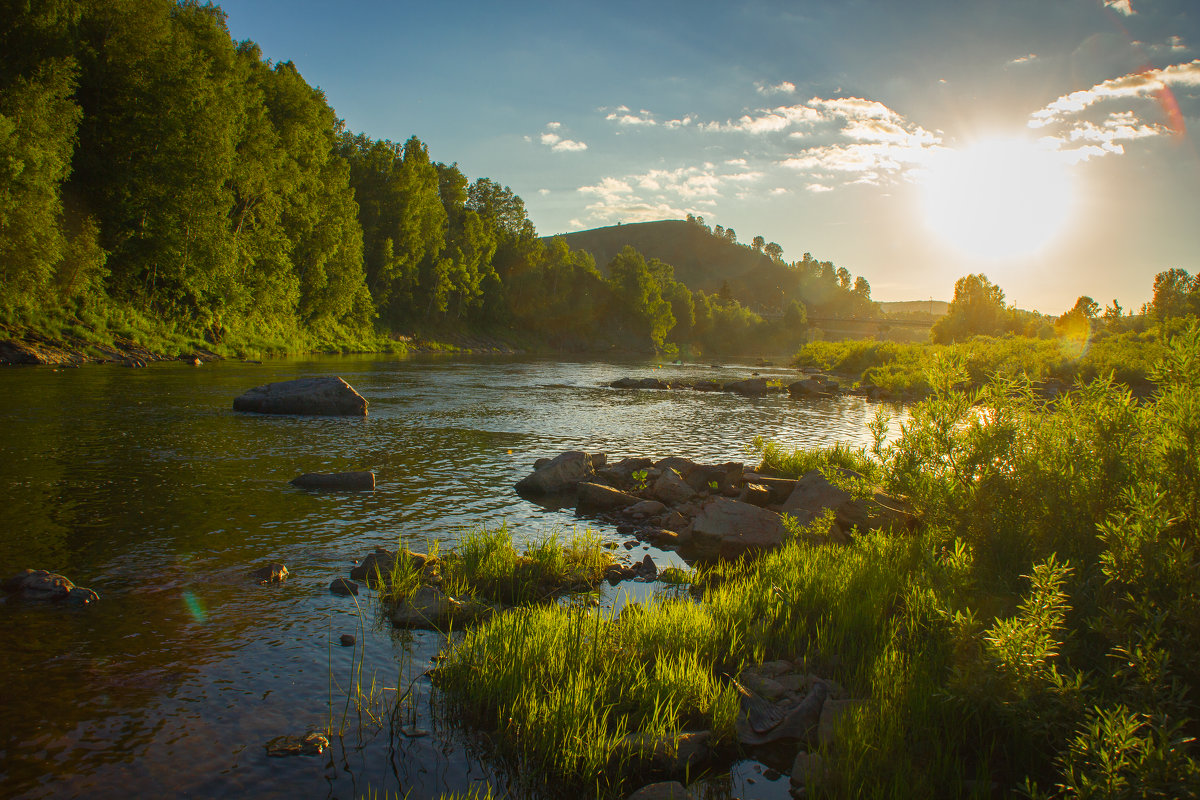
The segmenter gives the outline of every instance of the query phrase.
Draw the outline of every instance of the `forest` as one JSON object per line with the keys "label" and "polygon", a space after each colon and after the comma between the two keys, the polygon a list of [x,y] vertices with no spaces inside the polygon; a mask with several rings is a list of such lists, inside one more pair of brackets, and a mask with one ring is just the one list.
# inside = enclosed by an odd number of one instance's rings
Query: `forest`
{"label": "forest", "polygon": [[[294,63],[267,61],[256,43],[232,41],[220,7],[184,0],[26,2],[3,0],[0,35],[0,326],[97,341],[119,336],[167,351],[204,347],[229,354],[390,349],[403,333],[481,331],[557,349],[703,353],[790,350],[803,339],[809,304],[825,313],[863,313],[871,308],[868,283],[811,256],[786,265],[779,245],[757,236],[751,246],[791,274],[792,296],[776,308],[751,310],[726,291],[694,291],[675,279],[670,265],[628,249],[599,267],[587,253],[538,236],[519,195],[490,177],[469,178],[453,163],[437,162],[416,135],[401,143],[348,131],[320,90],[309,86]],[[733,231],[692,219],[716,246],[737,241]]]}

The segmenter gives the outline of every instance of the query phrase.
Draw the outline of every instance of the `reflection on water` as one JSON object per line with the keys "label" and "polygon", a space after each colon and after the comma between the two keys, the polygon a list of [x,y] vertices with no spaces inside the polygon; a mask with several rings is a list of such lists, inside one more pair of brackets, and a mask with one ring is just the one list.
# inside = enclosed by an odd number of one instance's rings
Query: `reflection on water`
{"label": "reflection on water", "polygon": [[[730,379],[746,377],[752,368],[568,362],[528,359],[406,361],[336,358],[266,364],[155,365],[141,371],[101,366],[75,370],[21,369],[4,371],[0,415],[0,504],[6,521],[0,534],[0,573],[28,567],[52,569],[100,592],[101,602],[86,609],[0,604],[0,674],[5,675],[0,730],[5,793],[22,798],[162,794],[203,796],[357,796],[369,789],[423,797],[497,780],[472,735],[424,717],[430,736],[393,740],[386,730],[358,729],[321,758],[267,759],[263,745],[271,738],[339,724],[354,658],[364,656],[365,672],[390,690],[414,680],[426,706],[430,687],[421,675],[442,643],[436,633],[396,633],[374,616],[369,589],[355,601],[329,594],[325,587],[375,545],[450,546],[463,527],[508,522],[521,538],[577,525],[569,509],[549,509],[519,500],[511,489],[536,459],[574,448],[611,457],[684,455],[697,460],[752,460],[747,445],[757,434],[793,447],[869,442],[866,426],[875,408],[860,398],[794,401],[780,395],[752,400],[722,393],[617,391],[604,385],[622,375]],[[271,417],[232,413],[232,397],[257,384],[323,373],[341,375],[371,402],[366,419]],[[378,486],[374,493],[309,494],[287,485],[298,473],[374,469]],[[246,573],[267,560],[285,562],[292,577],[281,586],[254,586]],[[335,644],[343,631],[358,634],[358,649]],[[679,563],[676,554],[650,550],[661,565]],[[790,377],[785,370],[760,369],[764,377]],[[602,527],[605,538],[625,539]]]}

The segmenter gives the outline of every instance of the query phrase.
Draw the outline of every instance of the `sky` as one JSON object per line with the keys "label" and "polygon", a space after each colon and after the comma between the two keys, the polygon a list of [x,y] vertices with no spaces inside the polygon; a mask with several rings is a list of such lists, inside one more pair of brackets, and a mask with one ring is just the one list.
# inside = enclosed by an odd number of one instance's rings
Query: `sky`
{"label": "sky", "polygon": [[1084,295],[1134,311],[1151,298],[1154,274],[1175,267],[1200,272],[1200,3],[1195,0],[807,0],[474,2],[311,2],[307,0],[227,0],[221,3],[234,39],[253,39],[271,61],[292,61],[310,84],[320,88],[349,130],[392,141],[421,138],[435,161],[456,163],[469,178],[489,177],[518,193],[540,235],[695,214],[749,242],[757,235],[781,245],[788,262],[809,253],[869,280],[874,300],[951,299],[956,278],[982,271],[1019,307],[1058,314]]}

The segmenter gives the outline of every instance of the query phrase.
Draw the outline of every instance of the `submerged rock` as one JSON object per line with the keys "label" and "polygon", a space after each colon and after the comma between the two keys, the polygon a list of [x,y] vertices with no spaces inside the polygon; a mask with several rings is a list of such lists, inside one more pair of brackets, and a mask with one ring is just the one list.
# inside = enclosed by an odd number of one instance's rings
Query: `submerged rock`
{"label": "submerged rock", "polygon": [[271,414],[339,416],[366,416],[368,404],[364,398],[340,377],[314,377],[267,384],[250,389],[233,400],[233,409],[237,411]]}
{"label": "submerged rock", "polygon": [[742,744],[759,745],[786,738],[807,739],[816,731],[828,692],[826,684],[822,682],[813,684],[807,695],[799,702],[784,702],[774,703],[734,682],[741,696],[741,708],[734,725]]}
{"label": "submerged rock", "polygon": [[317,732],[311,732],[303,736],[290,735],[277,737],[269,741],[266,746],[267,755],[273,757],[282,757],[300,755],[320,755],[329,746],[329,742],[325,735]]}
{"label": "submerged rock", "polygon": [[352,471],[340,473],[305,473],[288,482],[292,485],[302,489],[319,490],[369,491],[375,489],[375,474],[370,471]]}
{"label": "submerged rock", "polygon": [[643,786],[628,796],[627,800],[694,800],[694,795],[688,791],[679,781],[666,781]]}
{"label": "submerged rock", "polygon": [[93,590],[76,586],[67,577],[45,570],[26,569],[2,581],[0,588],[24,600],[45,601],[55,601],[68,600],[73,604],[85,605],[99,599],[99,595]]}
{"label": "submerged rock", "polygon": [[287,579],[289,572],[285,565],[275,562],[259,568],[251,572],[251,578],[256,581],[259,585],[264,585],[281,582]]}
{"label": "submerged rock", "polygon": [[435,586],[423,586],[396,606],[392,614],[392,622],[399,627],[444,630],[450,626],[469,623],[491,612],[491,607],[474,600],[459,600],[446,594]]}
{"label": "submerged rock", "polygon": [[345,578],[336,578],[331,583],[329,587],[329,591],[335,594],[346,596],[358,594],[359,588],[358,584]]}

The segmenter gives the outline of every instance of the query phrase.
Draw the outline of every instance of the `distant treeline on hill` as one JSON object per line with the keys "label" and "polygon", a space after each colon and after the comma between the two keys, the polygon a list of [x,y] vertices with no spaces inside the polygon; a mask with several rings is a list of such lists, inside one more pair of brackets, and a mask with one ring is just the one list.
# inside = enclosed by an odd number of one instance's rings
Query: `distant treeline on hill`
{"label": "distant treeline on hill", "polygon": [[320,91],[309,86],[291,62],[271,63],[252,41],[233,42],[220,8],[187,0],[76,0],[31,4],[0,0],[0,323],[35,327],[49,319],[81,320],[98,326],[113,318],[150,320],[217,345],[257,340],[310,348],[371,341],[378,331],[490,326],[532,334],[567,347],[692,348],[704,352],[788,348],[801,339],[809,308],[831,317],[870,313],[869,284],[810,256],[788,266],[776,244],[737,245],[732,229],[711,230],[699,219],[655,224],[688,244],[665,261],[650,238],[632,250],[611,248],[599,256],[605,271],[571,239],[539,240],[520,197],[490,178],[469,179],[453,164],[435,163],[416,136],[401,144],[348,133]]}

